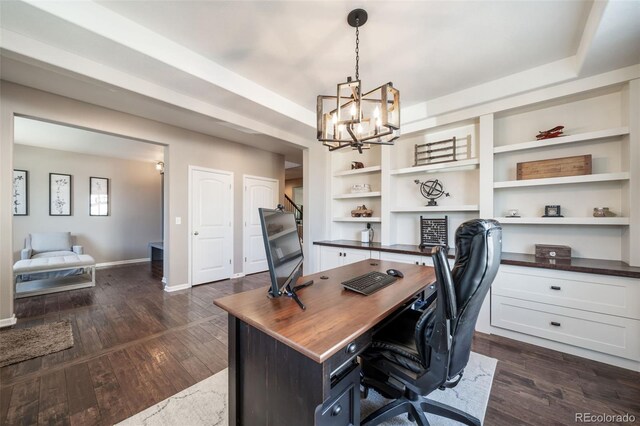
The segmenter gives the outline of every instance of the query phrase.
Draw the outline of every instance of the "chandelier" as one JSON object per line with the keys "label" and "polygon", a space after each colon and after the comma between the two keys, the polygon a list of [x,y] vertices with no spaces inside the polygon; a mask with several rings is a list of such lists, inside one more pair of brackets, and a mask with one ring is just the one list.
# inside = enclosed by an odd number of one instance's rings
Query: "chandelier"
{"label": "chandelier", "polygon": [[355,52],[355,80],[348,76],[346,82],[337,84],[337,96],[325,95],[319,95],[317,99],[317,138],[332,151],[346,147],[351,147],[360,151],[370,148],[370,144],[387,145],[393,145],[394,140],[400,136],[400,105],[399,92],[390,82],[363,94],[359,77],[359,28],[365,24],[368,16],[366,11],[362,9],[355,9],[349,13],[347,23],[356,29]]}

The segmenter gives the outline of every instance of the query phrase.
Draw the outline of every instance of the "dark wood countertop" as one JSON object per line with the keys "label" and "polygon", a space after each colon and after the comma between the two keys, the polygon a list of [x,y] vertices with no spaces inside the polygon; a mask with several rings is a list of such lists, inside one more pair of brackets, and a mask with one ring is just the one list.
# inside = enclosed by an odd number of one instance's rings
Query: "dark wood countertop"
{"label": "dark wood countertop", "polygon": [[[624,277],[640,279],[640,267],[633,267],[621,261],[584,258],[573,258],[569,260],[547,259],[537,258],[532,254],[503,252],[501,264],[549,269]],[[316,245],[358,249],[413,255],[430,255],[430,250],[422,249],[415,245],[396,245],[384,246],[379,243],[364,243],[348,240],[334,240],[332,241],[318,241],[313,243]],[[449,257],[454,258],[454,250],[450,249]]]}
{"label": "dark wood countertop", "polygon": [[[307,308],[304,312],[293,299],[285,297],[268,300],[265,287],[216,299],[214,303],[235,317],[249,324],[319,363],[323,362],[380,322],[416,294],[435,281],[435,274],[432,267],[409,265],[396,262],[373,260],[366,260],[304,277],[299,282],[313,279],[315,284],[299,291],[298,295]],[[402,269],[405,278],[400,278],[394,283],[368,296],[344,290],[341,282],[368,272],[377,271],[383,272],[391,268]],[[325,275],[328,279],[320,279]]]}

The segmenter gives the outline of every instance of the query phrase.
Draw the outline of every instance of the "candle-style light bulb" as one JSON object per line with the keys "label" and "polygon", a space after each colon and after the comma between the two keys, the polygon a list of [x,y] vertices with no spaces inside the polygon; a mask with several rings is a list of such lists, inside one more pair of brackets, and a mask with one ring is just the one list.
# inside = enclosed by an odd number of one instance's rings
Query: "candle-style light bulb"
{"label": "candle-style light bulb", "polygon": [[332,114],[332,124],[335,124],[333,125],[337,124],[338,119],[337,118],[337,114]]}
{"label": "candle-style light bulb", "polygon": [[377,120],[380,116],[380,111],[378,106],[377,105],[374,111],[374,116]]}
{"label": "candle-style light bulb", "polygon": [[362,132],[363,131],[362,124],[359,123],[357,127],[357,133],[360,135]]}
{"label": "candle-style light bulb", "polygon": [[351,110],[350,109],[351,117],[354,118],[355,118],[356,114],[356,108],[355,103],[352,103]]}

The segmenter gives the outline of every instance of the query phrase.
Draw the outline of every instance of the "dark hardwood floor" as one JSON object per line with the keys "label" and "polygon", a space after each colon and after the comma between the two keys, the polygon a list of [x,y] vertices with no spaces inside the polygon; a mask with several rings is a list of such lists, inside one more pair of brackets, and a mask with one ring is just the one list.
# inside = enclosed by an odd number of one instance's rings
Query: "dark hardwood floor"
{"label": "dark hardwood floor", "polygon": [[[71,424],[84,425],[116,423],[227,367],[227,330],[225,313],[212,304],[212,300],[223,295],[266,286],[269,278],[264,274],[199,286],[175,293],[165,293],[159,281],[157,265],[145,264],[100,270],[97,274],[97,286],[93,288],[18,300],[16,304],[17,328],[64,319],[70,320],[73,327],[75,346],[67,350],[0,369],[0,424]],[[632,414],[640,424],[640,374],[618,368],[503,338],[478,334],[474,340],[474,351],[499,359],[485,421],[486,425],[548,425],[575,424],[575,413]]]}

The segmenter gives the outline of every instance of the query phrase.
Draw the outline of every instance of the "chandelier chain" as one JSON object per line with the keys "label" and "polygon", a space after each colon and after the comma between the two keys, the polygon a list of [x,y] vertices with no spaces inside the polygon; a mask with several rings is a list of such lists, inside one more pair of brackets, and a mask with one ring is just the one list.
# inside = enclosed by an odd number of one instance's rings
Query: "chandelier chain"
{"label": "chandelier chain", "polygon": [[359,18],[356,18],[356,45],[355,49],[356,57],[356,63],[355,76],[356,80],[359,80]]}

